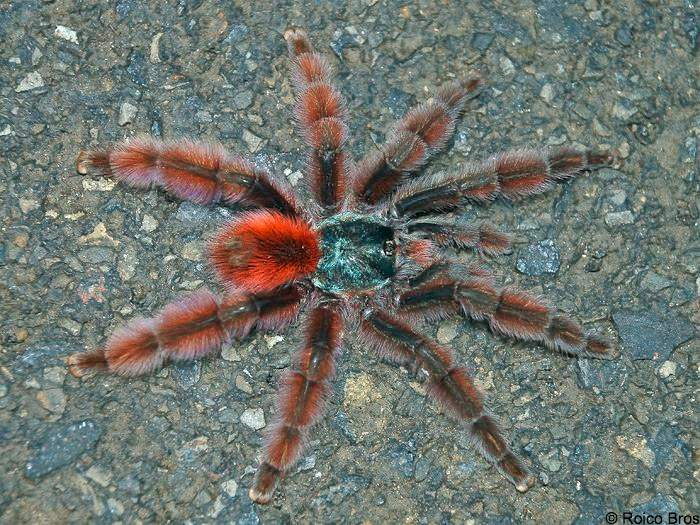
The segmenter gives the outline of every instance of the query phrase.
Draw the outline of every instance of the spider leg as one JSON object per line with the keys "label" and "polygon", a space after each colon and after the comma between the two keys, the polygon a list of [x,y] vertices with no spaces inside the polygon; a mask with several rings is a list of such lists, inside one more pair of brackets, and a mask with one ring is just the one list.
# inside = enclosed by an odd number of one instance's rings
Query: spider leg
{"label": "spider leg", "polygon": [[514,200],[541,193],[552,187],[554,183],[568,179],[585,170],[611,165],[614,160],[613,154],[606,152],[597,153],[588,150],[582,151],[573,148],[566,147],[550,150],[515,150],[502,153],[482,162],[468,164],[457,174],[430,175],[417,178],[399,189],[392,199],[391,209],[393,216],[406,218],[429,213],[439,213],[456,209],[468,202],[482,204],[490,202],[500,195],[510,200]]}
{"label": "spider leg", "polygon": [[174,141],[165,141],[142,137],[119,143],[105,150],[82,151],[78,156],[76,168],[79,173],[87,175],[92,167],[103,176],[111,176],[128,185],[139,188],[158,186],[179,198],[201,204],[238,204],[246,206],[273,208],[290,215],[296,214],[296,203],[291,190],[284,181],[277,181],[268,173],[239,156],[230,154],[220,145],[186,140]]}
{"label": "spider leg", "polygon": [[422,220],[415,220],[406,224],[406,231],[410,234],[419,235],[430,240],[441,248],[452,247],[458,249],[469,249],[490,255],[499,255],[510,252],[510,239],[508,235],[499,231],[487,224],[482,223],[470,225],[463,225],[433,217]]}
{"label": "spider leg", "polygon": [[332,70],[324,56],[314,50],[306,32],[297,28],[291,28],[285,32],[290,58],[292,62],[292,79],[297,98],[295,109],[295,117],[298,128],[307,145],[311,148],[307,160],[311,181],[311,188],[318,202],[327,210],[332,210],[338,206],[344,197],[345,192],[348,157],[343,150],[348,134],[345,106],[341,93],[331,84]]}
{"label": "spider leg", "polygon": [[269,502],[279,479],[299,457],[310,428],[322,416],[325,402],[330,392],[330,382],[335,372],[335,362],[340,346],[342,327],[342,317],[335,308],[328,306],[319,306],[310,313],[305,330],[305,339],[302,347],[293,358],[292,367],[284,373],[281,379],[276,422],[270,427],[266,437],[267,441],[264,458],[259,466],[249,493],[251,500],[264,504]]}
{"label": "spider leg", "polygon": [[255,295],[233,294],[218,300],[209,290],[199,290],[167,306],[153,318],[136,318],[115,331],[108,339],[104,348],[88,352],[74,354],[68,357],[67,363],[72,374],[78,377],[91,369],[113,372],[124,376],[133,376],[147,373],[159,368],[168,360],[187,360],[196,359],[220,350],[222,344],[232,336],[239,338],[245,337],[255,326],[268,330],[283,327],[296,317],[303,295],[298,287],[287,287],[271,293]]}
{"label": "spider leg", "polygon": [[478,75],[471,75],[463,80],[450,82],[436,91],[432,99],[411,109],[394,127],[381,151],[370,152],[359,162],[353,177],[353,190],[356,201],[375,204],[389,197],[398,185],[402,183],[408,174],[417,172],[432,156],[443,148],[453,133],[456,121],[467,100],[477,95],[482,82]]}
{"label": "spider leg", "polygon": [[465,368],[455,365],[450,351],[424,336],[414,331],[406,324],[383,312],[371,311],[365,317],[360,328],[360,335],[381,353],[403,364],[417,363],[420,368],[427,373],[429,385],[428,394],[440,401],[455,417],[458,421],[464,423],[473,442],[488,461],[494,465],[506,479],[513,483],[518,491],[525,492],[534,484],[534,477],[530,475],[521,461],[508,446],[492,416],[487,413],[481,395]]}
{"label": "spider leg", "polygon": [[539,342],[548,347],[570,355],[607,359],[616,357],[611,343],[592,333],[585,333],[581,325],[564,313],[548,306],[538,298],[514,287],[498,288],[490,275],[483,271],[464,280],[441,277],[400,294],[398,298],[399,311],[409,318],[433,319],[450,317],[460,313],[473,319],[487,321],[492,331],[516,339]]}

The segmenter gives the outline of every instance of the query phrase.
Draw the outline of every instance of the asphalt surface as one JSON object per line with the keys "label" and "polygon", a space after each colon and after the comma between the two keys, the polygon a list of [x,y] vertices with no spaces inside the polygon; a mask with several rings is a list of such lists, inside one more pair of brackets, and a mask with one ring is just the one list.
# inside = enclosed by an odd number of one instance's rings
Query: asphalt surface
{"label": "asphalt surface", "polygon": [[[602,523],[608,512],[699,514],[698,351],[700,244],[698,225],[700,107],[698,89],[698,13],[695,1],[509,1],[396,3],[372,1],[258,4],[179,1],[152,8],[138,1],[84,2],[27,0],[0,4],[0,523],[300,523]],[[134,316],[151,314],[184,292],[212,284],[202,250],[206,239],[232,212],[179,202],[159,191],[138,191],[75,173],[74,159],[82,148],[108,144],[136,134],[214,139],[303,185],[303,148],[291,122],[292,93],[282,32],[290,25],[304,26],[333,63],[350,110],[353,154],[357,157],[381,141],[391,123],[443,81],[479,68],[489,84],[459,123],[451,150],[427,167],[436,173],[514,146],[586,145],[617,150],[623,162],[513,206],[503,202],[466,212],[464,220],[485,219],[515,235],[514,253],[488,262],[501,281],[527,287],[620,343],[621,359],[609,362],[570,359],[538,347],[492,336],[482,324],[451,320],[425,330],[451,346],[476,377],[512,444],[538,475],[536,487],[520,495],[471,448],[462,430],[425,397],[424,386],[356,344],[346,344],[328,414],[271,506],[255,506],[247,497],[265,426],[273,419],[276,382],[298,340],[298,326],[280,335],[259,335],[224,349],[221,358],[169,367],[144,378],[94,376],[78,380],[65,373],[64,356],[100,345],[113,329]]]}

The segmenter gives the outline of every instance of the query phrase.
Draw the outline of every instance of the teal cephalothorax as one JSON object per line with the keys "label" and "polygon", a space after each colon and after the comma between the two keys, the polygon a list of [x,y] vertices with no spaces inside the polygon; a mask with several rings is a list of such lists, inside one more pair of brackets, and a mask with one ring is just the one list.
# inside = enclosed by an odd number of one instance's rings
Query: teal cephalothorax
{"label": "teal cephalothorax", "polygon": [[370,216],[361,216],[350,213],[344,213],[332,217],[321,223],[319,230],[321,251],[322,255],[313,278],[315,285],[324,290],[335,293],[346,291],[370,289],[383,285],[396,273],[395,258],[394,231],[380,220]]}

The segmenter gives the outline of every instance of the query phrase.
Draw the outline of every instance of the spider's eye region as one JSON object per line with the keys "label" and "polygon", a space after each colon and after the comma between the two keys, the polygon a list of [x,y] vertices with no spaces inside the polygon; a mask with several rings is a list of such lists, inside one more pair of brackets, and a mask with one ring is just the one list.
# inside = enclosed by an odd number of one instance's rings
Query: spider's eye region
{"label": "spider's eye region", "polygon": [[388,257],[393,257],[395,254],[396,246],[395,241],[391,240],[386,240],[383,245],[383,253]]}
{"label": "spider's eye region", "polygon": [[315,284],[321,289],[335,293],[357,290],[366,290],[384,285],[396,272],[394,230],[376,219],[370,217],[348,213],[344,213],[331,217],[320,225],[319,235],[322,255],[313,278]]}

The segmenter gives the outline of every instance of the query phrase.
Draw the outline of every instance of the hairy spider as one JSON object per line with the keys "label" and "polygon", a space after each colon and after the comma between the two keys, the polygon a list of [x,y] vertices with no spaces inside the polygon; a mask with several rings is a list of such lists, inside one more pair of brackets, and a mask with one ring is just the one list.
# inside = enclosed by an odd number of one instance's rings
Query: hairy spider
{"label": "hairy spider", "polygon": [[484,205],[498,197],[513,200],[541,193],[583,171],[612,163],[612,155],[569,148],[507,151],[484,161],[468,163],[450,174],[417,176],[424,164],[447,143],[466,101],[477,94],[482,83],[478,74],[447,84],[397,122],[384,146],[353,165],[344,148],[348,132],[345,107],[339,91],[331,85],[331,67],[300,28],[285,32],[292,64],[292,77],[296,94],[295,119],[308,149],[307,178],[315,202],[299,205],[288,183],[215,145],[188,141],[166,142],[145,138],[128,141],[102,151],[80,152],[76,171],[85,175],[91,168],[135,187],[159,186],[178,197],[202,204],[232,205],[241,212],[215,234],[209,246],[209,258],[226,292],[220,298],[203,289],[165,307],[156,317],[134,319],[111,335],[103,349],[71,355],[67,362],[76,376],[94,368],[131,376],[152,371],[167,361],[195,359],[218,351],[226,340],[245,337],[253,330],[279,330],[289,325],[304,310],[304,340],[281,379],[276,421],[267,431],[265,453],[250,490],[251,500],[269,503],[278,480],[299,457],[311,427],[323,414],[344,333],[349,334],[392,361],[412,368],[428,382],[428,393],[439,400],[465,428],[477,448],[521,493],[531,488],[535,479],[508,445],[465,368],[457,365],[450,351],[416,330],[416,323],[461,315],[487,323],[493,332],[516,339],[534,341],[569,355],[608,358],[614,353],[609,342],[584,330],[578,322],[532,295],[513,287],[499,288],[490,273],[480,266],[459,266],[449,254],[451,249],[466,249],[495,256],[509,250],[509,237],[486,224],[462,226],[444,216],[469,204]]}

